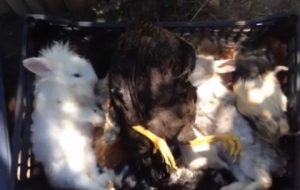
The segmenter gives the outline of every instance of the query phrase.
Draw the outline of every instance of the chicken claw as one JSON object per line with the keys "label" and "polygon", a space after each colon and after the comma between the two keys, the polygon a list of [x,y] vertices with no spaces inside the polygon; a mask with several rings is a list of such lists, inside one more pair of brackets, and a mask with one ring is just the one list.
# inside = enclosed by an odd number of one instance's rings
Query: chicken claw
{"label": "chicken claw", "polygon": [[189,145],[193,147],[202,144],[212,144],[217,142],[222,141],[224,146],[226,150],[230,151],[230,155],[233,157],[234,161],[236,161],[239,155],[241,150],[241,146],[239,138],[233,135],[229,134],[225,133],[227,134],[223,134],[211,135],[197,138],[191,141],[189,141]]}
{"label": "chicken claw", "polygon": [[173,155],[170,149],[165,140],[159,137],[150,131],[144,128],[144,127],[140,125],[136,125],[132,127],[135,131],[148,138],[154,145],[154,151],[159,150],[165,162],[171,169],[176,170],[178,169]]}

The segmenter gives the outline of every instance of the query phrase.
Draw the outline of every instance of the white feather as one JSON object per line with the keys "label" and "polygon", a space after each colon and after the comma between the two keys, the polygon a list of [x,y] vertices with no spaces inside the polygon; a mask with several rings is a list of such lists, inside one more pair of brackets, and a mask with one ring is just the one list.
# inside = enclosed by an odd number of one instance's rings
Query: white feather
{"label": "white feather", "polygon": [[182,155],[194,158],[194,160],[189,159],[187,165],[192,163],[195,160],[207,156],[208,161],[220,161],[219,164],[207,162],[208,167],[216,168],[216,166],[227,165],[238,180],[238,182],[222,189],[241,189],[254,187],[265,188],[269,188],[272,183],[270,176],[271,173],[279,173],[284,171],[284,162],[276,152],[268,145],[257,138],[249,125],[239,113],[235,106],[235,96],[223,85],[220,77],[215,72],[211,72],[211,68],[213,68],[213,60],[209,59],[203,60],[198,60],[194,71],[191,75],[192,80],[191,82],[197,89],[197,97],[195,126],[202,132],[207,135],[212,135],[230,133],[238,137],[240,140],[242,148],[240,156],[238,161],[234,162],[231,156],[221,148],[217,147],[218,153],[224,156],[226,163],[225,165],[218,157],[217,153],[212,151],[208,158],[208,156],[204,154],[200,155],[194,153],[193,157],[190,155],[194,152],[191,151],[187,154]]}

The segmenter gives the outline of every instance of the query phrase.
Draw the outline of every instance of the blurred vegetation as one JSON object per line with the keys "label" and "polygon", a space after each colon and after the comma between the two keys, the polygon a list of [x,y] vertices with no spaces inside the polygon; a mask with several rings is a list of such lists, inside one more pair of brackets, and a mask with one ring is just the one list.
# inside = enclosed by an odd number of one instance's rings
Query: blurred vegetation
{"label": "blurred vegetation", "polygon": [[93,13],[93,17],[100,21],[124,21],[135,19],[141,19],[155,21],[177,21],[208,20],[224,20],[249,19],[254,17],[268,15],[280,12],[297,12],[300,8],[300,0],[223,0],[99,0],[89,5],[90,9]]}

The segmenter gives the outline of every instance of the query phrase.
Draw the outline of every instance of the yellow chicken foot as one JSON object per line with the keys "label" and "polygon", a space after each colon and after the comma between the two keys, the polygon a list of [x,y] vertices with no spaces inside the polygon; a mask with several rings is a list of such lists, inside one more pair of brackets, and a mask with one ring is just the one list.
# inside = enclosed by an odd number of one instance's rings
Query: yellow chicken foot
{"label": "yellow chicken foot", "polygon": [[230,155],[233,157],[234,161],[236,161],[239,155],[241,150],[241,146],[239,138],[233,135],[229,134],[219,134],[215,135],[211,135],[197,138],[191,141],[189,141],[189,145],[193,147],[202,144],[212,144],[217,142],[222,141],[224,146],[226,150],[230,151]]}
{"label": "yellow chicken foot", "polygon": [[165,140],[159,137],[150,131],[144,128],[144,127],[140,125],[136,125],[132,127],[135,131],[148,138],[154,145],[155,152],[157,150],[159,150],[165,162],[171,169],[176,170],[178,169],[173,155],[170,149]]}

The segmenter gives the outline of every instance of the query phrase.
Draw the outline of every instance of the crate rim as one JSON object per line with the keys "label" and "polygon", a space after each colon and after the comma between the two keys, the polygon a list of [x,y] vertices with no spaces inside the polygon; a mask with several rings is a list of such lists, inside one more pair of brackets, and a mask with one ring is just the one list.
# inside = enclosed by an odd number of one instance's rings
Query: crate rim
{"label": "crate rim", "polygon": [[[217,28],[230,27],[239,27],[248,26],[252,27],[265,25],[265,23],[274,21],[281,18],[285,18],[289,17],[295,20],[295,22],[298,21],[298,15],[294,13],[279,13],[271,15],[256,17],[256,18],[245,20],[236,20],[226,21],[222,20],[212,21],[169,21],[151,22],[164,27],[174,28],[175,27],[186,27],[190,28],[199,27]],[[92,27],[113,28],[123,28],[128,26],[129,22],[123,22],[110,21],[106,22],[94,21],[79,21],[62,17],[50,15],[40,14],[27,14],[23,19],[24,24],[32,22],[41,21],[49,21],[55,24],[60,24],[67,25],[71,27],[89,27],[94,26]]]}

